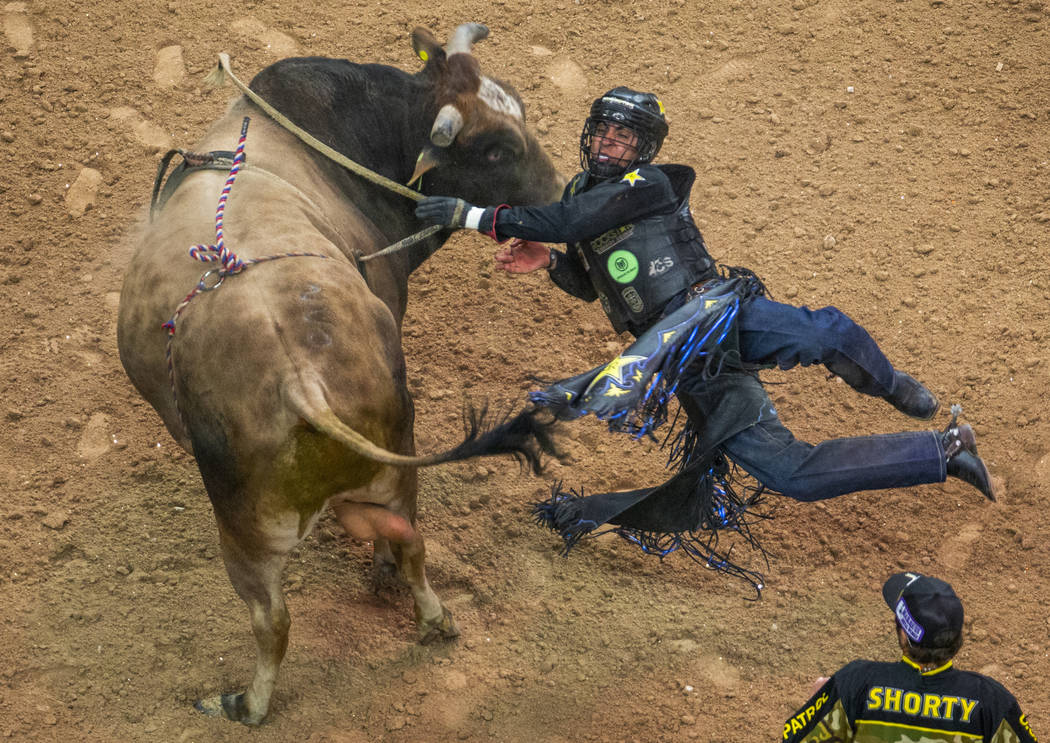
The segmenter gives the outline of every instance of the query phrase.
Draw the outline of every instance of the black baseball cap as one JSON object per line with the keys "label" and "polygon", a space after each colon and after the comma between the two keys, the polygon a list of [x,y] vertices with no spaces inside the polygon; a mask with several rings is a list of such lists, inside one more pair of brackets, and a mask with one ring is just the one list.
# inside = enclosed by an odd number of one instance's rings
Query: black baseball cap
{"label": "black baseball cap", "polygon": [[926,648],[950,647],[961,635],[964,618],[962,603],[950,585],[943,580],[912,572],[894,574],[884,583],[883,596],[888,606],[894,611],[898,623],[915,646]]}

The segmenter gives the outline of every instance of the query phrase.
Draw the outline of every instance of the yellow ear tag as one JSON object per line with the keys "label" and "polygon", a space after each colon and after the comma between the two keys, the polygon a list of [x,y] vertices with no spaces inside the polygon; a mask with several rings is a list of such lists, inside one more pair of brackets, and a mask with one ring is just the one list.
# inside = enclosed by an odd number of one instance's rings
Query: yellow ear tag
{"label": "yellow ear tag", "polygon": [[426,62],[429,60],[429,56],[425,50],[420,50],[418,54],[418,55],[422,61]]}

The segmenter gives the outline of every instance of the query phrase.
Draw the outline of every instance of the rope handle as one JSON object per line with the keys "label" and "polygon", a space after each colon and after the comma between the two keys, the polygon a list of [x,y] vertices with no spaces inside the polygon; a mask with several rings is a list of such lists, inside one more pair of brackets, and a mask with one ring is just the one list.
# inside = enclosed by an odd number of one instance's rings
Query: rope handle
{"label": "rope handle", "polygon": [[327,255],[304,252],[289,252],[242,261],[225,243],[224,226],[224,218],[228,199],[237,176],[245,161],[245,147],[250,118],[246,115],[243,119],[240,135],[230,171],[220,194],[215,217],[215,229],[216,241],[213,245],[195,244],[189,248],[189,256],[203,263],[217,262],[221,264],[220,268],[210,269],[203,274],[194,288],[176,308],[170,320],[162,325],[169,335],[169,341],[175,334],[176,324],[182,312],[198,294],[215,290],[221,286],[225,278],[240,273],[251,265],[286,257],[314,257],[326,259]]}

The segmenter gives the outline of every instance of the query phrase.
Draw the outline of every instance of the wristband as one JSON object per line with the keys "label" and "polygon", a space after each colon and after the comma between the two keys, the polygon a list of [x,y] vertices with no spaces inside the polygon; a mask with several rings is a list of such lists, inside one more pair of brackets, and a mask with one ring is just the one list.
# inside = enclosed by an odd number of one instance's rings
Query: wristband
{"label": "wristband", "polygon": [[509,237],[502,240],[499,239],[496,232],[496,221],[500,210],[503,209],[510,208],[508,204],[502,204],[493,208],[493,212],[490,230],[482,233],[487,235],[498,243],[503,243],[510,239]]}
{"label": "wristband", "polygon": [[485,209],[480,207],[471,207],[466,216],[464,223],[464,228],[469,229],[478,230],[482,216],[484,213]]}

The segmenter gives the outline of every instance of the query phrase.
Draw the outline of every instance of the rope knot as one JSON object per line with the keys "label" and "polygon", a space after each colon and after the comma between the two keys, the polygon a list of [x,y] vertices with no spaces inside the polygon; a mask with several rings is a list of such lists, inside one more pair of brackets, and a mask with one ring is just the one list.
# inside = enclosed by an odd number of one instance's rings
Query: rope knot
{"label": "rope knot", "polygon": [[305,252],[290,252],[250,259],[245,263],[224,245],[223,221],[226,204],[235,179],[245,160],[244,148],[250,117],[244,117],[240,134],[231,169],[221,193],[215,219],[216,243],[211,245],[195,244],[189,250],[189,255],[196,260],[206,263],[219,263],[220,267],[207,270],[200,278],[197,284],[177,306],[170,320],[162,324],[162,328],[167,332],[168,338],[165,352],[169,377],[176,409],[181,419],[182,413],[175,390],[173,344],[177,323],[181,314],[197,295],[217,289],[227,277],[241,273],[250,265],[286,257],[312,257],[327,259],[328,255]]}
{"label": "rope knot", "polygon": [[[225,246],[223,227],[225,208],[233,185],[245,159],[246,136],[250,118],[244,117],[240,134],[231,169],[222,189],[215,216],[215,225],[216,243],[211,245],[197,244],[189,249],[189,255],[200,262],[221,262],[222,268],[219,273],[221,282],[221,277],[238,273],[243,270],[245,264],[231,251]],[[203,276],[200,285],[205,282]]]}

